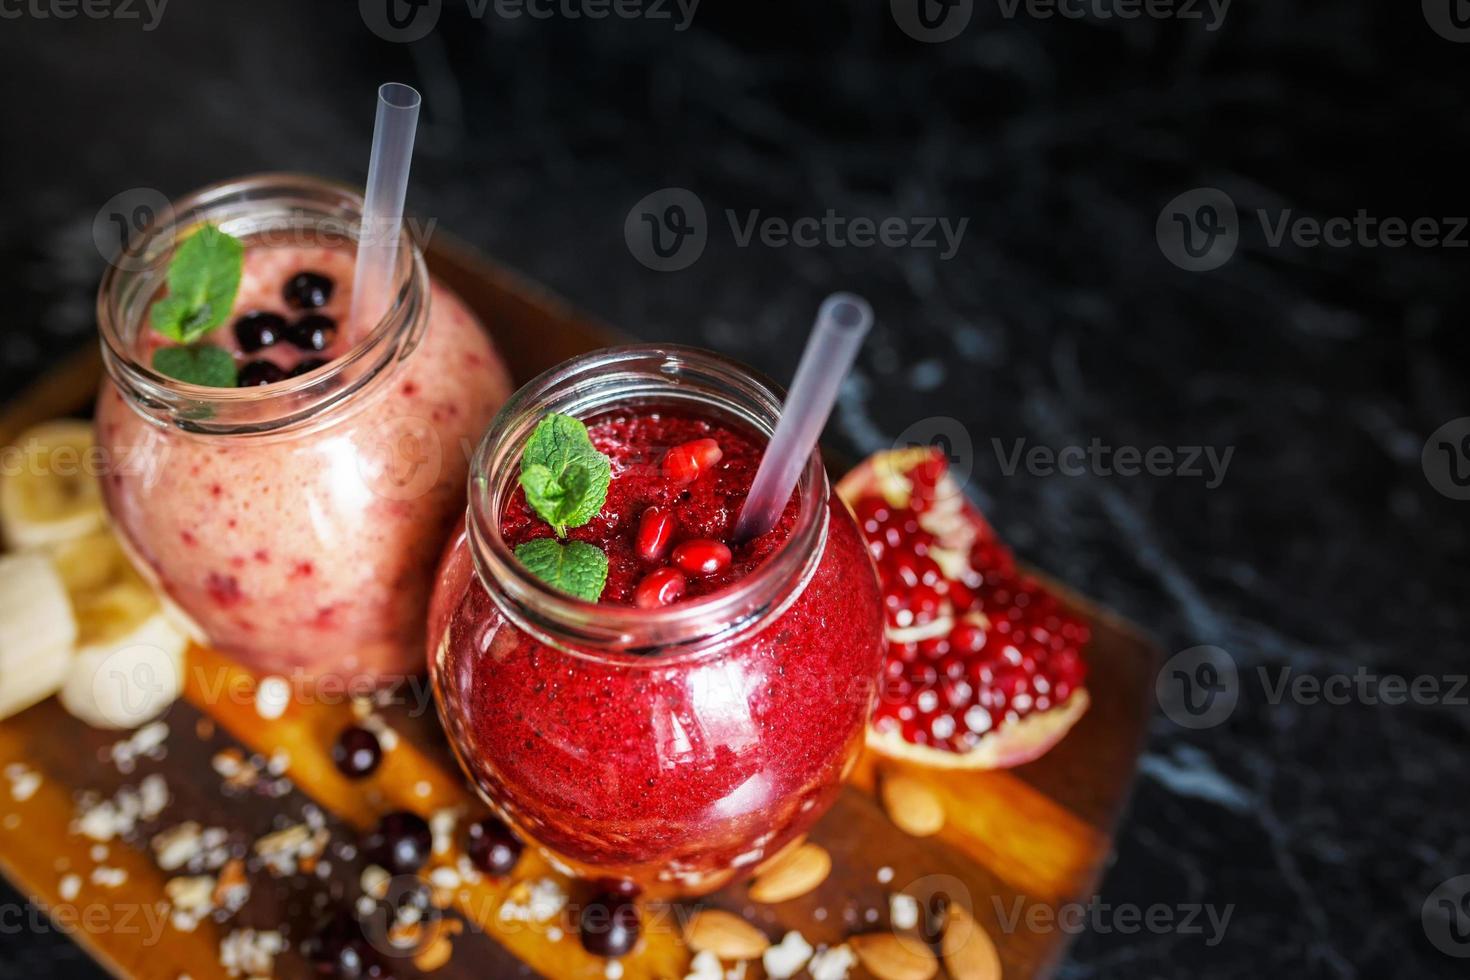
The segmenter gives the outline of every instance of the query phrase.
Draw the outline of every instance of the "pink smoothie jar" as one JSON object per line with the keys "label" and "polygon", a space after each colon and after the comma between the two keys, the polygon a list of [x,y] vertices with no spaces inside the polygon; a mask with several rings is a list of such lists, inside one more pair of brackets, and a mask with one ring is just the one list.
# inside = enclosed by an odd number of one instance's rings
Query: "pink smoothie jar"
{"label": "pink smoothie jar", "polygon": [[[882,614],[877,579],[856,525],[831,490],[820,457],[812,454],[770,554],[735,580],[656,610],[620,601],[585,602],[552,590],[521,566],[502,533],[516,490],[521,452],[532,429],[548,412],[597,418],[709,420],[715,431],[741,430],[763,447],[781,409],[777,395],[746,368],[716,354],[685,348],[631,347],[594,353],[563,364],[524,387],[500,413],[472,460],[467,525],[451,542],[439,572],[429,623],[430,671],[442,719],[462,766],[492,808],[570,874],[631,882],[652,896],[704,894],[742,876],[811,826],[832,803],[860,747],[882,657]],[[603,522],[622,481],[643,479],[657,459],[626,457],[612,445],[613,485]],[[755,467],[720,473],[735,511]],[[627,550],[608,548],[615,567]]]}
{"label": "pink smoothie jar", "polygon": [[[209,187],[176,203],[170,216],[155,223],[103,277],[97,308],[106,370],[96,412],[97,441],[112,462],[102,484],[107,510],[125,546],[193,634],[257,670],[382,685],[423,669],[423,627],[435,563],[444,541],[463,510],[469,450],[504,400],[510,385],[487,332],[457,295],[429,277],[421,252],[404,234],[389,309],[380,317],[354,322],[347,317],[362,198],[345,186],[306,176],[260,174]],[[299,373],[257,387],[209,388],[178,381],[153,371],[148,356],[161,340],[147,325],[148,311],[161,292],[174,245],[201,223],[212,223],[246,244],[242,280],[232,316],[218,331],[218,344],[239,354],[229,326],[236,317],[282,305],[282,282],[300,271],[327,274],[335,283],[329,312],[340,325],[332,345],[307,364],[288,350],[266,352]]]}

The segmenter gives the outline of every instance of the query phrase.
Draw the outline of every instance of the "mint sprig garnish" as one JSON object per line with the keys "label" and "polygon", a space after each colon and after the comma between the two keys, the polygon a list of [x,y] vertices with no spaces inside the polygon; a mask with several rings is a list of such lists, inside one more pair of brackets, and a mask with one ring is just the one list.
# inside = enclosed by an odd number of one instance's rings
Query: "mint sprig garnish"
{"label": "mint sprig garnish", "polygon": [[594,545],[579,541],[570,541],[564,545],[553,538],[542,538],[519,544],[515,549],[515,555],[531,573],[555,589],[588,602],[594,602],[598,600],[605,586],[608,573],[608,559],[604,552]]}
{"label": "mint sprig garnish", "polygon": [[[553,530],[558,538],[565,537],[568,528],[585,525],[601,510],[606,501],[611,477],[611,460],[593,446],[584,423],[567,415],[550,413],[537,424],[522,453],[520,482],[529,505]],[[555,589],[591,603],[599,600],[608,576],[608,556],[594,544],[578,541],[563,544],[554,538],[542,538],[520,544],[514,549],[517,557],[529,572]]]}
{"label": "mint sprig garnish", "polygon": [[241,280],[244,250],[241,241],[206,223],[177,247],[166,274],[168,293],[153,305],[150,318],[152,327],[162,335],[181,344],[191,343],[218,327],[229,317]]}
{"label": "mint sprig garnish", "polygon": [[211,345],[198,345],[186,347],[166,347],[157,349],[153,354],[152,365],[155,370],[174,379],[202,386],[221,388],[232,388],[237,386],[237,368],[234,358],[227,350]]}
{"label": "mint sprig garnish", "polygon": [[520,483],[533,510],[551,526],[557,537],[565,537],[567,528],[585,525],[600,511],[606,500],[611,474],[611,460],[594,447],[583,422],[569,416],[552,413],[540,421],[528,441],[522,455]]}

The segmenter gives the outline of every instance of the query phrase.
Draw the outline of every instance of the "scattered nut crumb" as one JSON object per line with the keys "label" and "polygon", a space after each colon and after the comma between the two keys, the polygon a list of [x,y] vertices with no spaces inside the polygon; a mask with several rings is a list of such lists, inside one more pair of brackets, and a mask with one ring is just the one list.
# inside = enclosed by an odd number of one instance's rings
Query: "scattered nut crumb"
{"label": "scattered nut crumb", "polygon": [[894,929],[905,931],[915,928],[919,922],[919,904],[913,896],[901,893],[890,895],[890,923]]}
{"label": "scattered nut crumb", "polygon": [[783,938],[781,942],[768,948],[762,956],[762,964],[770,980],[787,980],[801,970],[812,957],[814,950],[801,933],[791,930]]}
{"label": "scattered nut crumb", "polygon": [[58,890],[60,897],[67,902],[73,901],[79,894],[82,884],[81,878],[75,874],[68,874],[61,879]]}
{"label": "scattered nut crumb", "polygon": [[552,878],[542,878],[529,882],[522,881],[514,885],[503,901],[497,914],[500,921],[546,922],[558,915],[566,906],[567,894],[560,882]]}
{"label": "scattered nut crumb", "polygon": [[891,883],[894,878],[894,871],[892,867],[884,866],[879,868],[876,874],[876,879],[879,883],[884,884]]}
{"label": "scattered nut crumb", "polygon": [[856,955],[849,946],[845,944],[823,950],[815,954],[808,965],[808,970],[813,980],[846,980],[851,970],[857,963]]}
{"label": "scattered nut crumb", "polygon": [[284,678],[272,675],[261,679],[255,693],[255,707],[258,715],[264,720],[277,720],[283,715],[292,698],[292,692],[289,684]]}
{"label": "scattered nut crumb", "polygon": [[269,976],[274,973],[274,957],[286,948],[281,933],[274,931],[257,932],[250,929],[234,930],[221,941],[219,961],[231,977],[247,976],[252,977]]}
{"label": "scattered nut crumb", "polygon": [[104,866],[99,866],[93,870],[90,879],[93,884],[108,888],[117,888],[128,881],[128,875],[123,869]]}

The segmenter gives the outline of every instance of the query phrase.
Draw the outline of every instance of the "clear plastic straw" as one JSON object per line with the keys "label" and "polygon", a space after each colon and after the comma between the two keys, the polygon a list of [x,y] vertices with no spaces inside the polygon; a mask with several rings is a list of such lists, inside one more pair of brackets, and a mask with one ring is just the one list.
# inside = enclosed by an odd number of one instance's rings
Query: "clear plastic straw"
{"label": "clear plastic straw", "polygon": [[413,149],[421,100],[418,90],[400,83],[386,83],[379,87],[375,125],[356,262],[349,323],[374,324],[384,315],[391,302]]}
{"label": "clear plastic straw", "polygon": [[815,446],[835,402],[838,389],[874,319],[869,303],[853,293],[839,293],[829,296],[821,306],[776,427],[735,528],[735,539],[742,542],[770,530],[779,518]]}

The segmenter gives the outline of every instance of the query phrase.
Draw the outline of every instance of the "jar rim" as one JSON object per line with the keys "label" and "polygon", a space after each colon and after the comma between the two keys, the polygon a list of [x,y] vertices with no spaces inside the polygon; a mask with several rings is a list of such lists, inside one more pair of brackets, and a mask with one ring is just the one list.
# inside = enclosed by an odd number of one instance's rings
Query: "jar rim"
{"label": "jar rim", "polygon": [[716,408],[748,424],[769,440],[781,409],[780,388],[732,358],[699,348],[675,345],[634,345],[603,349],[562,362],[523,386],[503,407],[483,437],[470,464],[467,540],[481,585],[508,619],[544,644],[582,658],[617,665],[663,666],[706,655],[773,622],[804,592],[824,553],[828,531],[830,487],[818,450],[813,451],[798,483],[798,516],[787,538],[749,575],[712,593],[654,610],[584,601],[559,592],[529,573],[500,534],[500,517],[513,486],[521,451],[533,427],[550,410],[583,418],[634,399]]}
{"label": "jar rim", "polygon": [[414,350],[426,325],[430,284],[422,253],[405,229],[401,235],[388,309],[348,350],[316,370],[266,386],[217,389],[182,381],[160,374],[136,356],[137,322],[163,283],[167,263],[181,234],[209,220],[227,230],[253,214],[258,222],[274,209],[303,218],[309,209],[322,224],[330,219],[340,222],[340,234],[355,247],[361,236],[361,191],[345,183],[302,173],[274,172],[248,175],[213,183],[170,203],[168,214],[149,223],[106,268],[99,289],[96,309],[105,370],[136,409],[152,422],[204,434],[261,434],[298,426],[339,405]]}

